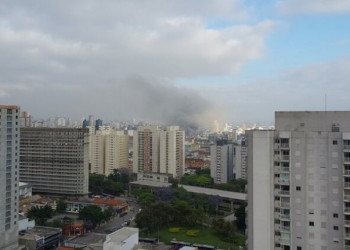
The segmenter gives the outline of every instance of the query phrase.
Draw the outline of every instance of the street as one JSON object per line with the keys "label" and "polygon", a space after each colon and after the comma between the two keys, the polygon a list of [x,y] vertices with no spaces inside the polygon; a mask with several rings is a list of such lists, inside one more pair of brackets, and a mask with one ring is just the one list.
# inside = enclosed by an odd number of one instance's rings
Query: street
{"label": "street", "polygon": [[[129,212],[122,217],[116,216],[112,218],[109,222],[102,224],[93,230],[93,232],[100,233],[110,233],[115,231],[123,227],[124,226],[129,226],[125,224],[129,222],[130,222],[130,226],[134,224],[134,220],[136,216],[139,211],[140,207],[137,203],[134,198],[118,197],[115,198],[121,199],[128,203],[129,205]],[[132,221],[130,220],[133,219]]]}

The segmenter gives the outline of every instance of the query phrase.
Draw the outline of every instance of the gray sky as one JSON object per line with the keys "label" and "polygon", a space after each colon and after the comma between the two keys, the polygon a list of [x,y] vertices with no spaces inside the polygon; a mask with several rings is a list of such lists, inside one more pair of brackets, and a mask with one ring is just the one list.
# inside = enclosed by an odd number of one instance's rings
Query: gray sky
{"label": "gray sky", "polygon": [[[311,15],[330,9],[309,0],[299,8],[287,8],[300,0],[268,1],[263,5],[258,1],[228,0],[153,0],[147,1],[125,0],[29,1],[3,0],[0,4],[0,103],[17,104],[37,117],[57,115],[77,118],[91,114],[106,120],[145,119],[191,126],[200,123],[210,124],[214,120],[239,122],[248,121],[273,121],[274,110],[324,110],[324,94],[328,95],[330,109],[349,109],[350,105],[345,94],[350,88],[349,31],[342,36],[336,34],[335,44],[327,46],[328,54],[318,58],[310,47],[295,43],[296,53],[285,54],[286,48],[294,49],[293,44],[286,45],[284,39],[292,38],[296,41],[309,39],[307,35],[294,37],[294,33],[305,32],[298,25],[298,14]],[[350,9],[343,0],[337,0],[337,6],[330,10],[332,15],[348,13]],[[339,52],[339,48],[346,48]],[[296,58],[303,58],[296,62]]]}

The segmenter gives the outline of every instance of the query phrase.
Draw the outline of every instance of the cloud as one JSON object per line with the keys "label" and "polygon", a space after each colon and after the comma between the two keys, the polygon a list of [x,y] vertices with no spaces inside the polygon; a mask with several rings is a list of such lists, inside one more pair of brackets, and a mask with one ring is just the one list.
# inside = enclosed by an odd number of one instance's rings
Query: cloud
{"label": "cloud", "polygon": [[285,0],[277,2],[277,7],[282,13],[287,14],[310,13],[345,13],[350,11],[350,1],[346,0],[290,0]]}
{"label": "cloud", "polygon": [[[213,105],[198,94],[185,88],[174,87],[173,82],[180,77],[191,78],[227,74],[235,74],[245,63],[263,56],[265,47],[264,40],[274,27],[274,22],[267,20],[252,24],[240,24],[249,17],[243,0],[204,0],[199,2],[192,0],[155,0],[147,1],[125,0],[116,1],[112,0],[100,1],[95,0],[59,1],[43,1],[35,0],[28,2],[4,0],[0,4],[0,89],[2,100],[18,103],[25,109],[40,116],[51,115],[58,115],[80,117],[85,114],[93,113],[106,119],[139,118],[152,118],[160,121],[178,123],[196,126],[202,118],[210,116]],[[219,30],[209,29],[207,25],[211,20],[222,20],[235,24]],[[7,86],[26,86],[17,90]]]}
{"label": "cloud", "polygon": [[253,82],[245,84],[234,84],[217,88],[209,87],[202,90],[202,94],[206,97],[210,96],[220,108],[231,107],[228,110],[228,116],[232,117],[232,121],[240,122],[251,121],[273,123],[275,111],[288,111],[325,110],[325,95],[327,95],[327,110],[350,110],[350,102],[347,95],[350,91],[350,85],[347,80],[350,79],[350,58],[344,58],[336,60],[308,65],[304,67],[292,68],[287,69],[278,76],[265,79],[258,79]]}

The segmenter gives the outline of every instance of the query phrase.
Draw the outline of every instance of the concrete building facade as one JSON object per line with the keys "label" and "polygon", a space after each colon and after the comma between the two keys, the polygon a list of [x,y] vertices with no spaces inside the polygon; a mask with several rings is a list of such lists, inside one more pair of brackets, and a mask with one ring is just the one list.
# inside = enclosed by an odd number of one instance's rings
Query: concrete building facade
{"label": "concrete building facade", "polygon": [[88,176],[89,172],[88,165],[88,155],[89,151],[88,142],[89,129],[77,128],[22,128],[21,132],[20,151],[20,181],[26,182],[31,184],[33,193],[49,194],[71,196],[84,196],[88,194]]}
{"label": "concrete building facade", "polygon": [[160,144],[159,149],[160,153],[159,164],[159,173],[170,174],[175,178],[183,176],[185,169],[185,143],[184,145],[185,137],[185,131],[180,130],[178,126],[169,126],[166,131],[160,131]]}
{"label": "concrete building facade", "polygon": [[100,126],[99,130],[95,130],[95,126],[89,126],[89,140],[91,143],[89,148],[90,154],[90,158],[89,162],[90,166],[90,172],[107,176],[111,174],[114,170],[128,167],[129,141],[129,136],[124,134],[124,131],[117,131],[107,126]]}
{"label": "concrete building facade", "polygon": [[175,178],[179,178],[184,175],[185,167],[185,135],[184,131],[180,130],[178,126],[170,126],[165,130],[161,130],[156,126],[140,126],[137,131],[134,132],[133,141],[133,173],[155,173],[170,174]]}
{"label": "concrete building facade", "polygon": [[[247,140],[248,152],[248,249],[254,249],[254,245],[266,241],[266,247],[258,249],[280,249],[284,250],[295,249],[299,250],[304,249],[350,249],[350,132],[350,112],[276,112],[273,140],[266,140],[269,146],[254,147],[256,139],[254,135],[260,133],[256,131],[248,132],[254,134]],[[269,156],[269,160],[265,163],[251,161],[260,155],[262,150]],[[259,210],[254,210],[254,199],[258,200],[261,195],[260,190],[266,190],[264,201],[259,200]],[[267,176],[267,181],[255,180],[256,169],[261,169],[261,173],[256,174]],[[258,231],[253,228],[264,223],[265,230]],[[266,217],[268,213],[269,222],[265,221],[261,222],[257,218]],[[261,186],[258,190],[254,189],[254,185]],[[273,239],[269,237],[263,237],[268,235],[273,235]],[[269,218],[273,211],[273,220]],[[249,199],[253,199],[253,203],[249,203]],[[270,206],[273,201],[273,208]]]}
{"label": "concrete building facade", "polygon": [[18,193],[19,151],[20,129],[20,108],[16,106],[0,105],[0,249],[8,250],[17,249],[18,243]]}
{"label": "concrete building facade", "polygon": [[215,145],[211,145],[211,162],[210,169],[211,177],[213,178],[214,182],[219,184],[222,183],[227,183],[233,179],[234,150],[233,145],[234,144],[228,144],[227,140],[218,140]]}

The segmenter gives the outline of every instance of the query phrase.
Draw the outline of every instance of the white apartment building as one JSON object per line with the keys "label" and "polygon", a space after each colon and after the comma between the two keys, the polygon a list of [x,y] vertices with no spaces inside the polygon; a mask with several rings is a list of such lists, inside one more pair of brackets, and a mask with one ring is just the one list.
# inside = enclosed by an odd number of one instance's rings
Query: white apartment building
{"label": "white apartment building", "polygon": [[28,128],[21,128],[19,171],[20,173],[20,181],[28,183],[32,185],[33,193],[60,195],[69,196],[86,196],[88,193],[88,176],[89,172],[88,165],[88,129],[80,128]]}
{"label": "white apartment building", "polygon": [[129,150],[129,136],[124,134],[124,131],[111,131],[111,133],[110,134],[105,136],[105,175],[107,176],[111,174],[112,174],[115,169],[126,168],[128,167],[128,163],[129,159],[128,160]]}
{"label": "white apartment building", "polygon": [[214,182],[219,184],[222,183],[227,183],[233,179],[233,173],[234,155],[234,151],[233,144],[229,144],[224,140],[218,140],[215,145],[210,146],[211,163],[210,168],[211,177],[213,178]]}
{"label": "white apartment building", "polygon": [[104,175],[108,176],[116,169],[128,167],[129,135],[124,135],[124,131],[118,131],[114,130],[107,126],[100,126],[99,130],[95,131],[95,126],[88,126],[90,132],[89,133],[90,138],[89,139],[91,144],[89,149],[90,153],[90,172],[92,173]]}
{"label": "white apartment building", "polygon": [[20,108],[17,106],[0,105],[0,249],[10,250],[17,249],[18,243],[18,189],[19,155],[20,125]]}
{"label": "white apartment building", "polygon": [[160,165],[159,172],[166,174],[171,174],[175,178],[181,177],[184,175],[185,167],[185,131],[180,130],[178,126],[169,126],[166,131],[160,131],[160,141],[159,152],[160,150],[159,167]]}
{"label": "white apartment building", "polygon": [[178,126],[169,126],[165,131],[161,130],[156,126],[140,126],[137,131],[134,132],[133,141],[133,173],[157,173],[170,174],[175,178],[179,178],[184,175],[185,163],[185,135],[184,131],[180,130]]}
{"label": "white apartment building", "polygon": [[276,112],[275,119],[275,131],[247,131],[248,163],[248,249],[292,249],[301,250],[305,249],[326,250],[350,249],[350,112]]}

